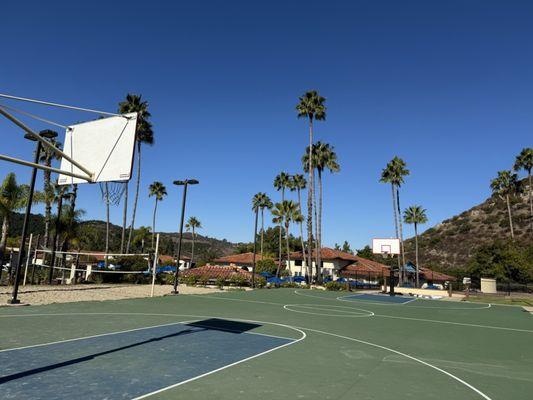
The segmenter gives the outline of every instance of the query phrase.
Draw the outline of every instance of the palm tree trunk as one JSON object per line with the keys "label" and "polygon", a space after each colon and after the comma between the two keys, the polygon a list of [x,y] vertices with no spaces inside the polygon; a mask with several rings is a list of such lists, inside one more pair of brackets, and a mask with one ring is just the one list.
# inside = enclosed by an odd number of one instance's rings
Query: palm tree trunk
{"label": "palm tree trunk", "polygon": [[313,205],[314,219],[315,225],[314,229],[315,239],[315,261],[317,278],[317,282],[320,283],[320,277],[321,273],[320,272],[319,255],[320,251],[319,252],[318,230],[318,212],[317,214],[316,188],[313,193]]}
{"label": "palm tree trunk", "polygon": [[140,185],[141,169],[141,142],[137,141],[138,160],[137,167],[137,172],[136,189],[133,208],[131,225],[130,226],[127,244],[126,249],[126,253],[129,253],[135,222],[136,212]]}
{"label": "palm tree trunk", "polygon": [[[398,223],[397,207],[396,203],[397,199],[396,193],[396,189],[394,184],[391,184],[392,194],[393,206],[394,222],[395,228],[396,238],[399,238]],[[402,281],[402,275],[400,271],[401,267],[401,261],[399,256],[398,255],[397,259],[399,275],[399,282],[401,285]],[[393,274],[391,268],[391,279],[393,279]]]}
{"label": "palm tree trunk", "polygon": [[105,186],[105,191],[106,213],[106,234],[105,255],[106,253],[105,260],[105,266],[107,269],[108,261],[107,255],[109,252],[109,236],[110,214],[109,193],[108,187],[108,183],[106,181]]}
{"label": "palm tree trunk", "polygon": [[[261,243],[260,247],[261,255],[261,260],[263,260],[263,253],[264,235],[264,208],[261,208]],[[255,241],[255,238],[254,239]]]}
{"label": "palm tree trunk", "polygon": [[309,252],[308,257],[309,278],[312,282],[312,249],[313,245],[312,241],[313,231],[312,227],[313,209],[313,180],[314,172],[312,164],[312,156],[313,134],[313,122],[312,118],[309,118],[309,145],[308,176],[309,174],[308,182],[309,180],[308,192],[307,205],[308,211],[307,215],[308,251]]}
{"label": "palm tree trunk", "polygon": [[510,228],[511,238],[514,239],[514,231],[513,226],[511,209],[510,204],[510,200],[509,195],[506,195],[506,200],[508,213]]}
{"label": "palm tree trunk", "polygon": [[155,198],[155,203],[153,215],[152,228],[152,249],[154,249],[155,230],[156,220],[156,215],[158,202],[157,195]]}
{"label": "palm tree trunk", "polygon": [[[280,222],[279,227],[279,234],[278,245],[279,250],[278,255],[278,265],[277,272],[276,276],[279,277],[279,272],[281,268],[282,256],[282,222]],[[284,195],[285,191],[284,187],[282,187],[282,204],[284,201],[285,197]]]}
{"label": "palm tree trunk", "polygon": [[[300,234],[300,238],[302,249],[302,266],[300,270],[300,276],[303,276],[302,271],[303,266],[304,262],[306,262],[307,258],[307,254],[304,241],[303,230],[303,222],[300,221],[299,226]],[[299,211],[301,214],[301,191],[298,187],[298,205]]]}
{"label": "palm tree trunk", "polygon": [[402,216],[400,204],[399,188],[397,185],[396,190],[397,206],[398,212],[398,216],[399,234],[401,250],[402,262],[402,281],[405,280],[405,269],[404,271],[406,261],[405,260],[405,254],[403,238],[403,229]]}
{"label": "palm tree trunk", "polygon": [[286,245],[287,253],[286,257],[287,263],[287,269],[291,268],[290,267],[290,257],[289,238],[289,224],[287,220],[286,227]]}
{"label": "palm tree trunk", "polygon": [[415,233],[415,252],[416,272],[416,288],[419,288],[419,256],[418,241],[418,237],[417,224],[415,221],[414,225]]}
{"label": "palm tree trunk", "polygon": [[195,229],[193,225],[192,230],[192,236],[191,253],[191,260],[190,267],[192,267],[194,260],[195,241]]}
{"label": "palm tree trunk", "polygon": [[126,182],[125,185],[125,193],[124,197],[123,214],[122,226],[121,241],[121,247],[119,252],[124,253],[125,240],[126,232],[127,217],[128,199],[128,182]]}
{"label": "palm tree trunk", "polygon": [[[318,227],[318,232],[317,236],[318,246],[319,250],[317,260],[318,258],[318,265],[322,268],[321,250],[322,246],[322,212],[323,196],[322,175],[322,171],[318,169],[318,176],[319,194],[318,217],[317,225]],[[322,274],[320,280],[322,283]]]}
{"label": "palm tree trunk", "polygon": [[533,236],[533,188],[531,184],[531,170],[527,170],[527,178],[529,182],[529,219],[531,223],[531,233]]}
{"label": "palm tree trunk", "polygon": [[78,188],[78,184],[74,184],[73,187],[72,191],[71,202],[70,203],[72,212],[74,213],[76,206],[77,196]]}
{"label": "palm tree trunk", "polygon": [[1,270],[3,264],[3,260],[7,243],[7,240],[9,228],[10,223],[8,215],[4,215],[3,220],[1,233],[0,244],[0,268]]}
{"label": "palm tree trunk", "polygon": [[[45,216],[44,239],[44,246],[48,248],[49,241],[50,229],[52,209],[52,200],[49,195],[51,189],[50,187],[51,171],[43,171],[44,180],[45,202]],[[44,164],[49,167],[51,166],[51,161],[50,157],[47,157]]]}

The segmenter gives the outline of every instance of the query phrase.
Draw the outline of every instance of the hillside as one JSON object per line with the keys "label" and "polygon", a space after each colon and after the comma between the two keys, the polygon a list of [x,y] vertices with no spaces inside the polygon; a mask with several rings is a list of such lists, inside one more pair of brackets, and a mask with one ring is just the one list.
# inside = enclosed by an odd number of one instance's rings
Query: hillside
{"label": "hillside", "polygon": [[[105,242],[106,222],[98,220],[89,220],[81,222],[79,230],[79,242],[76,247],[86,250],[104,251],[105,247]],[[224,239],[221,240],[202,235],[197,234],[195,244],[195,257],[200,261],[205,261],[225,255],[232,254],[238,245],[230,242]],[[178,234],[174,232],[162,232],[160,238],[160,254],[175,254],[177,250]],[[118,252],[120,249],[121,233],[121,227],[110,223],[110,248],[112,252]],[[44,231],[44,216],[39,214],[32,214],[30,221],[30,232],[43,235]],[[12,220],[12,225],[10,231],[10,236],[15,237],[20,237],[23,219],[23,214],[15,214]],[[190,257],[191,250],[192,234],[186,231],[183,236],[182,253]],[[142,244],[138,237],[136,238],[134,233],[134,238],[131,252],[140,252]],[[145,241],[145,250],[151,247],[151,235]]]}
{"label": "hillside", "polygon": [[[456,216],[445,220],[424,232],[419,238],[420,264],[424,266],[436,268],[440,270],[451,270],[464,269],[469,258],[481,245],[491,243],[497,240],[508,240],[510,236],[509,221],[505,202],[495,196],[491,196],[482,203]],[[533,237],[529,227],[530,221],[529,217],[528,188],[525,180],[522,180],[524,190],[523,194],[512,199],[512,210],[515,236],[516,242],[531,243]],[[408,259],[414,260],[414,238],[405,241],[406,249],[406,255]]]}

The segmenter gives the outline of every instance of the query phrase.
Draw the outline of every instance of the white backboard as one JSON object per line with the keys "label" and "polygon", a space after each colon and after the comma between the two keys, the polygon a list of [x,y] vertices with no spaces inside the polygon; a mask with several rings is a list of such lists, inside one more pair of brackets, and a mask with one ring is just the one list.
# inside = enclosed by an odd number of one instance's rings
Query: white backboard
{"label": "white backboard", "polygon": [[392,255],[396,254],[400,254],[400,244],[399,239],[395,238],[376,238],[372,240],[372,249],[374,254],[388,254]]}
{"label": "white backboard", "polygon": [[[130,113],[123,116],[115,116],[69,126],[66,131],[64,143],[63,152],[94,174],[94,182],[119,181],[128,181],[131,177],[133,162],[137,117],[137,113]],[[59,185],[86,183],[88,182],[82,179],[60,174],[58,180]],[[61,170],[84,175],[84,172],[63,158],[61,162]]]}

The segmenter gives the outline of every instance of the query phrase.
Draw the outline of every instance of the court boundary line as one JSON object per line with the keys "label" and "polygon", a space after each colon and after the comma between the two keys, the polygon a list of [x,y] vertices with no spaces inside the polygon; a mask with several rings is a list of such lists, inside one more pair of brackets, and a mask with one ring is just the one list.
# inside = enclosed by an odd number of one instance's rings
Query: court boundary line
{"label": "court boundary line", "polygon": [[[401,300],[406,299],[406,301],[399,302],[389,301],[378,302],[380,301],[372,302],[373,301],[360,300],[369,303],[377,304],[395,305],[399,306],[407,304],[418,300],[418,298],[409,299],[403,298],[403,296]],[[367,293],[358,293],[360,294],[355,294],[337,297],[336,300],[345,301],[350,301],[348,300],[342,300],[345,298],[355,298],[365,296],[378,296],[378,295]],[[386,296],[389,297],[391,296]]]}
{"label": "court boundary line", "polygon": [[327,310],[323,308],[319,311],[330,311],[334,312],[336,310],[331,310],[332,307],[341,308],[338,312],[343,312],[342,307],[346,310],[350,309],[354,310],[363,311],[368,314],[361,314],[350,313],[349,311],[345,311],[345,315],[331,315],[327,314],[296,310],[287,307],[297,307],[299,306],[303,308],[318,307],[322,306],[311,304],[285,304],[282,308],[288,311],[299,313],[312,315],[332,317],[351,318],[373,317],[376,314],[373,312],[368,310],[360,309],[353,307],[348,307],[329,305],[325,305],[321,307],[329,307],[331,308]]}

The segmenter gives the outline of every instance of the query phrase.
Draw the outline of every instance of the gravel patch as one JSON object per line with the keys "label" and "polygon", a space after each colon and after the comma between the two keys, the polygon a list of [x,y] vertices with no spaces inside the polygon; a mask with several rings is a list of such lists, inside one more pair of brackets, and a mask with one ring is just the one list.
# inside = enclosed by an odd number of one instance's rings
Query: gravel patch
{"label": "gravel patch", "polygon": [[[28,285],[20,288],[18,297],[23,304],[40,305],[45,304],[75,302],[86,301],[100,301],[150,297],[151,291],[151,285],[99,284],[93,284],[89,285]],[[212,288],[192,287],[184,285],[179,285],[179,291],[183,294],[202,294],[220,292],[220,290]],[[6,305],[7,301],[11,298],[12,287],[0,287],[0,306]],[[154,296],[162,296],[170,294],[173,288],[172,285],[156,285],[154,288]]]}

